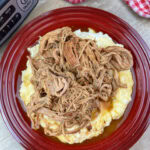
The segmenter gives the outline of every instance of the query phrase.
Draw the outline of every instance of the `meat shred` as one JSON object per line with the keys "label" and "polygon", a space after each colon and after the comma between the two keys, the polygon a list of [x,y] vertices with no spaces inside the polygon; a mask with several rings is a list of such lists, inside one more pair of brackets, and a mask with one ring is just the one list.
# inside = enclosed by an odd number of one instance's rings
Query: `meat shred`
{"label": "meat shred", "polygon": [[29,61],[31,65],[33,75],[31,81],[34,86],[35,92],[31,97],[31,101],[27,106],[27,112],[32,122],[32,127],[35,129],[39,129],[40,125],[40,116],[45,115],[51,119],[61,123],[58,130],[50,129],[47,124],[44,130],[46,134],[53,136],[64,134],[72,134],[78,132],[85,127],[90,130],[91,126],[90,122],[92,118],[92,112],[96,111],[100,111],[100,101],[108,101],[113,95],[119,87],[126,87],[126,85],[122,84],[119,79],[118,75],[118,71],[126,70],[131,68],[133,64],[133,59],[131,53],[126,49],[121,47],[115,46],[110,46],[105,48],[101,48],[97,47],[96,42],[91,40],[86,39],[82,39],[78,37],[73,33],[69,27],[66,27],[49,32],[40,39],[40,48],[38,54],[33,58],[28,57]]}

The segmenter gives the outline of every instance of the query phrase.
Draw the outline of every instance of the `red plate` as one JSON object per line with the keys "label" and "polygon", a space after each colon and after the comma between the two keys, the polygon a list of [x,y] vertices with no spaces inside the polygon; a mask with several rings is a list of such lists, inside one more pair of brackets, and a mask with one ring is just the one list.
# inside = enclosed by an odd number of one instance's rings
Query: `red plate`
{"label": "red plate", "polygon": [[[11,133],[19,143],[23,145],[26,149],[49,150],[58,150],[62,149],[69,150],[92,150],[90,149],[97,150],[101,149],[108,150],[106,149],[113,150],[122,150],[127,149],[130,147],[138,140],[145,130],[150,122],[150,79],[150,55],[148,47],[138,33],[130,26],[125,22],[117,17],[109,13],[102,10],[97,9],[88,7],[69,7],[55,10],[48,12],[36,18],[26,25],[20,30],[9,44],[5,52],[1,61],[0,72],[0,94],[1,112],[6,125]],[[127,116],[121,125],[110,135],[102,139],[92,140],[92,142],[86,142],[82,144],[71,145],[65,144],[47,137],[40,132],[35,131],[31,129],[30,122],[20,102],[18,94],[18,89],[20,88],[21,78],[21,71],[26,68],[26,63],[27,59],[26,57],[28,54],[26,49],[35,43],[38,38],[48,32],[57,28],[63,27],[64,26],[69,26],[75,29],[86,29],[89,27],[97,31],[102,31],[110,35],[117,42],[122,44],[132,52],[134,59],[134,77],[136,85],[135,84],[134,89],[135,95],[132,107]]]}

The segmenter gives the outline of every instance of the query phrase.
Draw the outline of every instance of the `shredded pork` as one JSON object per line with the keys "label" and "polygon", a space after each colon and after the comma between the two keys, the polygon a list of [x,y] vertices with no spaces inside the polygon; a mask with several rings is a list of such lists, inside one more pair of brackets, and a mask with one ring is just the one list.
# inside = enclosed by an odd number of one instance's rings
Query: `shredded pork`
{"label": "shredded pork", "polygon": [[39,129],[40,125],[40,117],[43,117],[45,115],[51,119],[59,123],[58,129],[51,129],[47,123],[45,129],[45,134],[54,136],[62,134],[71,134],[79,132],[82,128],[86,127],[89,131],[92,127],[90,123],[92,117],[92,113],[96,111],[100,113],[100,101],[108,101],[115,94],[116,90],[120,87],[127,87],[119,81],[118,71],[127,70],[131,68],[133,64],[133,59],[131,53],[127,49],[120,47],[116,46],[112,46],[105,48],[101,48],[97,47],[96,42],[91,40],[86,39],[82,39],[78,37],[73,33],[69,27],[66,27],[49,32],[40,39],[40,48],[38,54],[34,58],[28,57],[30,62],[33,74],[31,81],[34,86],[35,92],[31,97],[31,102],[27,106],[27,112],[32,122],[32,127],[35,129]]}

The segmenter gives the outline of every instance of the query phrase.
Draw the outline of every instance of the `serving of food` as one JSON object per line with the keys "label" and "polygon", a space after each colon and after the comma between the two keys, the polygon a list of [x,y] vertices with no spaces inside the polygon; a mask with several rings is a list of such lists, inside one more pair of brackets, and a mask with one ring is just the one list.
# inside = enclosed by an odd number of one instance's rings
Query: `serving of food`
{"label": "serving of food", "polygon": [[127,23],[118,17],[106,11],[89,7],[76,6],[61,8],[47,12],[34,19],[28,23],[12,38],[5,51],[1,60],[0,67],[0,111],[6,125],[12,135],[25,149],[46,150],[92,150],[90,149],[98,150],[103,149],[105,150],[128,149],[135,144],[145,131],[149,124],[150,111],[150,63],[149,48],[139,34]]}
{"label": "serving of food", "polygon": [[40,38],[38,42],[35,46],[28,48],[30,55],[28,56],[27,67],[26,69],[22,71],[22,83],[20,89],[20,95],[26,107],[28,117],[29,117],[32,123],[32,128],[36,130],[43,127],[45,135],[57,137],[62,142],[71,144],[80,143],[88,139],[90,139],[103,133],[105,127],[110,125],[112,120],[118,119],[122,117],[131,99],[133,84],[134,84],[131,71],[131,67],[133,66],[133,59],[131,54],[124,46],[113,41],[108,35],[101,32],[96,33],[94,30],[90,29],[86,32],[82,32],[80,29],[73,32],[70,27],[63,27],[49,32]]}

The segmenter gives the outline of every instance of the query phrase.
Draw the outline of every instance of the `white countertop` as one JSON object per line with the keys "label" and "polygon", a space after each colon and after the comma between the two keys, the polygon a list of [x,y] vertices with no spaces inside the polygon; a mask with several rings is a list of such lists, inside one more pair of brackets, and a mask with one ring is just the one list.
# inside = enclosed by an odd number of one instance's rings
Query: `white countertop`
{"label": "white countertop", "polygon": [[[127,22],[138,31],[138,32],[146,42],[149,47],[150,47],[150,19],[147,19],[140,17],[130,10],[130,8],[122,1],[124,0],[86,0],[86,2],[77,5],[83,6],[87,6],[99,8],[110,12],[118,16],[123,19]],[[25,21],[23,25],[22,26],[37,16],[44,12],[57,8],[68,6],[73,6],[73,5],[63,0],[39,0],[39,2],[35,9],[33,11]],[[15,140],[10,134],[5,125],[1,116],[0,114],[0,150],[23,150],[23,149]],[[150,148],[150,141],[149,143],[150,135],[150,126],[140,139],[131,149],[132,150],[149,150]],[[9,41],[8,41],[1,47],[0,48],[0,59],[6,47]],[[19,30],[21,27],[18,29]]]}

